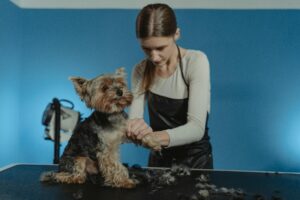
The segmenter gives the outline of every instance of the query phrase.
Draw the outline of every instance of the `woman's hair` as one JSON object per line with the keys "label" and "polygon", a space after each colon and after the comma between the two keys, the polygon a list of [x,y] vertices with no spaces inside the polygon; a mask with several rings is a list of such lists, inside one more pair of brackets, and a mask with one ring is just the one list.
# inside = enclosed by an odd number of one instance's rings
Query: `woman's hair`
{"label": "woman's hair", "polygon": [[[137,38],[142,39],[149,37],[167,37],[172,36],[176,33],[177,27],[177,23],[175,14],[172,8],[165,4],[161,4],[150,4],[144,7],[140,12],[137,17],[136,22],[136,34]],[[141,90],[145,92],[149,89],[153,81],[155,73],[155,68],[152,62],[148,60],[146,64],[142,83]]]}
{"label": "woman's hair", "polygon": [[176,33],[177,25],[176,17],[174,12],[171,7],[165,4],[149,4],[142,9],[138,15],[136,21],[136,34],[137,38],[145,38],[153,36],[156,37],[162,37],[171,36],[175,34]]}

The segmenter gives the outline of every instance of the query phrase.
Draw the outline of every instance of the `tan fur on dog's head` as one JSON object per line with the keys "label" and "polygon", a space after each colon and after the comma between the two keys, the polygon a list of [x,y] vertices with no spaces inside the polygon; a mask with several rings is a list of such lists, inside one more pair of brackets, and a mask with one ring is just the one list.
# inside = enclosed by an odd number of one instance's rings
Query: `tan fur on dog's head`
{"label": "tan fur on dog's head", "polygon": [[70,77],[70,79],[73,83],[76,91],[82,100],[86,103],[87,107],[94,109],[101,112],[110,113],[121,112],[123,109],[131,104],[133,97],[131,93],[127,88],[125,68],[118,68],[114,74],[107,74],[101,75],[90,80],[80,77]]}

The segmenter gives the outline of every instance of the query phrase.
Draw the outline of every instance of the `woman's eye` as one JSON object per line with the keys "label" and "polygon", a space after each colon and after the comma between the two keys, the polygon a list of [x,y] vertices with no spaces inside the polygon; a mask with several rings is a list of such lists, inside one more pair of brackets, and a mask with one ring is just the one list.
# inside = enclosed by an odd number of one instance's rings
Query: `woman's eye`
{"label": "woman's eye", "polygon": [[151,50],[147,48],[143,48],[143,49],[145,52],[149,52]]}

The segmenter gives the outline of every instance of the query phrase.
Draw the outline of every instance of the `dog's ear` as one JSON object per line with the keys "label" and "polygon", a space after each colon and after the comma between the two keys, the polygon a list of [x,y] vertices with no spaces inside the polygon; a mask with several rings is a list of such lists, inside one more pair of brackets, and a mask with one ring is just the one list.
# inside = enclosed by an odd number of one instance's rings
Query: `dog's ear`
{"label": "dog's ear", "polygon": [[73,83],[76,91],[80,97],[82,99],[83,99],[85,94],[86,94],[87,86],[87,81],[89,81],[85,79],[80,77],[69,77],[69,81],[70,79]]}
{"label": "dog's ear", "polygon": [[123,67],[121,67],[119,68],[114,72],[118,75],[125,76],[126,75],[125,68]]}

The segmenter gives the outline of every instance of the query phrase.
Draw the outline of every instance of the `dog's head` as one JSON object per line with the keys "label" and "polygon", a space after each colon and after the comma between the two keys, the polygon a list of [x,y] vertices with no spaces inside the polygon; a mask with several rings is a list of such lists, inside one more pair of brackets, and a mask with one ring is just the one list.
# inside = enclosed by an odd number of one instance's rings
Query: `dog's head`
{"label": "dog's head", "polygon": [[80,77],[70,77],[70,79],[73,83],[76,91],[80,97],[82,101],[86,103],[87,107],[94,109],[101,112],[110,113],[121,112],[123,109],[131,104],[133,97],[131,93],[127,87],[125,69],[123,68],[118,68],[114,74],[107,74],[101,75],[90,80],[85,79]]}

